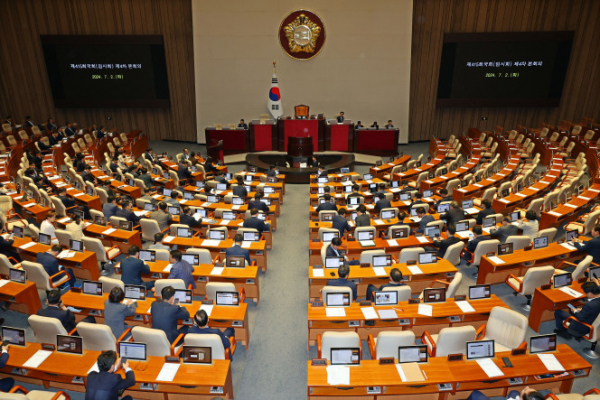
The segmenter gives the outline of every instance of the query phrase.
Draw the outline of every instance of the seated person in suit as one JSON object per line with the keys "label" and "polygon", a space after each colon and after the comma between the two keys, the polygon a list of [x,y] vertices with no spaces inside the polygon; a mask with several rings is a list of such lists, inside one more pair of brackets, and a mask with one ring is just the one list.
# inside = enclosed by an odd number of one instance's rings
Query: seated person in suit
{"label": "seated person in suit", "polygon": [[367,288],[366,297],[367,300],[372,300],[374,291],[380,291],[387,287],[396,287],[406,285],[402,281],[403,276],[401,272],[398,268],[394,268],[390,271],[389,282],[382,285],[378,288],[374,284],[369,284]]}
{"label": "seated person in suit", "polygon": [[[59,137],[59,133],[56,131],[52,133],[48,138],[50,146],[54,146],[60,143],[61,142],[61,138]],[[41,140],[39,141],[40,149],[45,150],[41,148],[43,142]]]}
{"label": "seated person in suit", "polygon": [[348,202],[348,198],[351,197],[362,197],[362,196],[359,192],[360,187],[358,184],[354,183],[353,185],[352,183],[352,192],[347,195],[346,197],[346,201]]}
{"label": "seated person in suit", "polygon": [[251,264],[250,254],[249,250],[242,248],[241,246],[243,242],[243,235],[238,233],[234,237],[234,246],[226,249],[225,253],[226,257],[231,256],[244,256],[246,260],[249,265]]}
{"label": "seated person in suit", "polygon": [[[13,246],[15,239],[7,240],[2,236],[0,236],[0,253],[6,256],[11,262],[16,264],[22,262],[20,255],[16,251]],[[0,228],[2,224],[2,222],[0,219]],[[9,259],[14,257],[14,261]]]}
{"label": "seated person in suit", "polygon": [[420,218],[419,225],[419,227],[414,232],[419,233],[423,234],[428,223],[433,222],[434,220],[433,216],[427,213],[424,207],[418,207],[416,211],[417,213],[417,217]]}
{"label": "seated person in suit", "polygon": [[447,224],[447,238],[442,240],[441,238],[436,238],[433,242],[434,249],[430,247],[426,250],[430,249],[435,251],[437,247],[437,257],[442,258],[445,254],[448,247],[461,241],[460,239],[454,236],[456,232],[454,224]]}
{"label": "seated person in suit", "polygon": [[[590,325],[593,323],[600,313],[600,288],[598,279],[594,278],[594,282],[585,282],[580,286],[588,301],[583,306],[573,310],[569,308],[568,311],[564,309],[560,309],[554,312],[556,327],[554,332],[566,339],[569,339],[573,336],[579,338],[589,333],[590,328],[582,323]],[[568,329],[564,329],[563,322],[571,316],[575,316],[576,321],[571,320]]]}
{"label": "seated person in suit", "polygon": [[163,231],[169,227],[169,224],[172,220],[172,215],[166,212],[168,206],[166,202],[160,202],[158,205],[158,209],[150,213],[149,218],[157,222],[161,231]]}
{"label": "seated person in suit", "polygon": [[385,195],[387,193],[386,190],[386,184],[384,183],[380,183],[377,185],[378,191],[374,194],[377,196],[381,193]]}
{"label": "seated person in suit", "polygon": [[308,161],[307,165],[309,166],[307,167],[317,168],[319,167],[319,163],[316,157],[315,156],[311,156]]}
{"label": "seated person in suit", "polygon": [[267,172],[267,177],[276,177],[278,172],[275,165],[270,165],[269,170]]}
{"label": "seated person in suit", "polygon": [[[134,373],[127,362],[121,363],[121,359],[117,355],[115,351],[104,351],[98,356],[97,363],[99,372],[93,371],[88,374],[87,378],[85,400],[116,400],[119,398],[122,400],[132,400],[131,396],[120,397],[124,390],[136,384]],[[125,370],[125,379],[118,373],[115,372],[121,367]]]}
{"label": "seated person in suit", "polygon": [[184,148],[182,152],[182,156],[181,159],[186,160],[190,160],[191,157],[195,155],[190,155],[188,148]]}
{"label": "seated person in suit", "polygon": [[435,204],[436,209],[436,211],[442,201],[443,202],[453,201],[453,197],[448,195],[448,193],[447,189],[443,188],[439,190],[439,196],[442,198]]}
{"label": "seated person in suit", "polygon": [[196,284],[194,279],[192,275],[194,271],[193,267],[186,261],[182,259],[182,255],[181,251],[177,250],[172,250],[170,253],[170,259],[169,261],[172,265],[168,279],[182,279],[184,282],[186,288],[196,288]]}
{"label": "seated person in suit", "polygon": [[167,286],[162,289],[161,293],[162,301],[155,301],[152,305],[151,309],[152,323],[152,328],[156,329],[160,329],[164,331],[170,343],[173,343],[179,334],[186,334],[188,331],[188,326],[183,326],[177,330],[178,320],[185,320],[190,317],[189,313],[185,307],[182,307],[175,303],[175,289],[171,286]]}
{"label": "seated person in suit", "polygon": [[164,199],[163,201],[169,205],[175,206],[179,206],[180,204],[178,200],[178,192],[174,190],[173,190],[170,195],[170,197]]}
{"label": "seated person in suit", "polygon": [[193,179],[193,175],[189,168],[189,161],[182,160],[179,164],[178,169],[178,178],[181,180],[188,180]]}
{"label": "seated person in suit", "polygon": [[243,223],[243,227],[246,228],[252,228],[257,229],[259,233],[261,233],[266,230],[268,231],[268,227],[258,216],[259,210],[253,207],[250,211],[250,218],[246,218]]}
{"label": "seated person in suit", "polygon": [[143,281],[141,275],[150,273],[150,267],[143,261],[139,259],[139,255],[140,247],[133,245],[128,248],[128,256],[122,260],[120,265],[121,271],[121,279],[124,284],[145,286],[148,291],[152,290],[155,285],[155,280]]}
{"label": "seated person in suit", "polygon": [[501,227],[497,229],[495,228],[490,229],[490,234],[493,239],[498,239],[501,243],[505,243],[508,237],[518,234],[518,227],[512,224],[510,216],[504,216],[501,222]]}
{"label": "seated person in suit", "polygon": [[243,176],[239,175],[236,176],[237,185],[232,187],[232,192],[234,196],[237,196],[244,199],[248,196],[248,192],[244,185]]}
{"label": "seated person in suit", "polygon": [[379,201],[375,202],[374,208],[377,213],[380,213],[381,210],[385,208],[391,208],[391,203],[386,197],[384,193],[379,193],[377,196],[378,200]]}
{"label": "seated person in suit", "polygon": [[170,251],[170,247],[162,243],[163,237],[164,239],[165,234],[161,232],[157,232],[154,236],[155,243],[149,246],[148,249],[151,250],[155,250],[164,249]]}
{"label": "seated person in suit", "polygon": [[183,206],[180,216],[180,224],[183,224],[188,226],[191,228],[198,226],[200,226],[200,220],[196,220],[192,215],[191,212],[191,208],[188,206]]}
{"label": "seated person in suit", "polygon": [[574,239],[574,246],[580,251],[585,252],[593,257],[592,262],[596,264],[600,264],[600,225],[595,225],[591,232],[592,239],[588,241],[584,242],[580,239]]}
{"label": "seated person in suit", "polygon": [[377,121],[374,121],[372,125],[369,127],[372,129],[379,129],[379,125],[378,125]]}
{"label": "seated person in suit", "polygon": [[134,316],[136,314],[137,302],[132,299],[128,299],[124,300],[124,292],[122,288],[116,285],[111,291],[108,298],[104,304],[105,308],[104,310],[105,324],[109,326],[115,338],[120,338],[129,327],[129,325],[125,323],[125,318]]}
{"label": "seated person in suit", "polygon": [[324,194],[323,198],[325,201],[318,206],[315,211],[318,213],[321,211],[329,210],[333,210],[333,211],[337,210],[337,207],[334,199],[332,202],[332,198],[330,194],[326,193],[327,194]]}
{"label": "seated person in suit", "polygon": [[256,208],[260,211],[267,213],[269,212],[269,206],[265,203],[261,201],[261,200],[263,196],[263,192],[258,190],[255,194],[254,198],[255,199],[248,202],[248,209]]}
{"label": "seated person in suit", "polygon": [[[58,259],[56,258],[62,250],[61,244],[53,244],[47,252],[43,253],[38,253],[36,257],[35,262],[42,265],[48,276],[52,276],[58,274],[63,268],[69,277],[69,285],[74,288],[75,285],[75,275],[72,268],[65,268],[58,264]],[[55,281],[59,281],[63,278],[62,274],[56,278]]]}
{"label": "seated person in suit", "polygon": [[462,209],[457,201],[451,201],[449,210],[441,215],[440,218],[446,220],[446,222],[449,226],[450,224],[454,225],[460,221],[464,220],[467,216],[466,212]]}
{"label": "seated person in suit", "polygon": [[363,129],[364,127],[364,126],[361,121],[357,121],[356,125],[355,123],[355,128],[358,129]]}
{"label": "seated person in suit", "polygon": [[61,201],[65,207],[65,208],[69,209],[74,207],[78,208],[77,204],[76,204],[75,200],[67,196],[67,192],[66,187],[65,188],[64,186],[57,189],[57,196]]}
{"label": "seated person in suit", "polygon": [[221,183],[228,184],[228,182],[224,175],[224,172],[220,170],[216,170],[218,171],[215,171],[215,176],[214,180],[218,183]]}
{"label": "seated person in suit", "polygon": [[152,180],[152,176],[146,168],[141,168],[141,173],[138,178],[139,179],[143,181],[146,189],[147,190],[154,188],[154,184]]}
{"label": "seated person in suit", "polygon": [[519,228],[523,231],[522,235],[530,237],[533,241],[539,231],[539,224],[538,217],[535,211],[530,210],[526,212],[524,219],[520,219],[517,226]]}
{"label": "seated person in suit", "polygon": [[214,160],[209,156],[207,156],[207,157],[203,166],[204,166],[205,171],[207,174],[210,173],[214,172],[217,169],[215,165],[213,164]]}
{"label": "seated person in suit", "polygon": [[102,207],[102,211],[107,222],[109,221],[112,216],[116,215],[117,211],[119,210],[119,206],[117,205],[117,201],[116,197],[112,196],[108,196],[107,201]]}
{"label": "seated person in suit", "polygon": [[[339,250],[339,248],[342,244],[341,238],[333,238],[331,242],[328,246],[326,250],[326,257],[341,257]],[[360,264],[359,260],[352,260],[348,261],[348,257],[344,255],[344,259],[349,262],[347,263],[350,265],[360,265]]]}
{"label": "seated person in suit", "polygon": [[[526,387],[520,392],[516,390],[511,390],[505,400],[544,400],[544,395],[537,391],[529,387]],[[489,397],[484,394],[478,390],[474,390],[469,396],[466,400],[489,400]]]}
{"label": "seated person in suit", "polygon": [[347,212],[345,208],[340,208],[338,211],[338,215],[335,215],[332,221],[332,227],[333,229],[337,229],[340,233],[340,238],[343,237],[345,232],[351,230],[351,227],[346,218],[346,216]]}
{"label": "seated person in suit", "polygon": [[394,129],[394,124],[393,126],[392,120],[388,120],[386,126],[385,124],[385,129]]}
{"label": "seated person in suit", "polygon": [[156,162],[156,158],[153,152],[153,150],[152,148],[148,148],[145,153],[144,155],[144,159],[150,161],[151,163],[155,163]]}
{"label": "seated person in suit", "polygon": [[495,212],[492,207],[492,203],[490,200],[486,199],[481,202],[483,208],[477,215],[476,219],[476,223],[477,225],[481,225],[483,224],[483,220],[487,217],[495,214]]}
{"label": "seated person in suit", "polygon": [[122,203],[122,208],[118,210],[115,214],[115,216],[120,217],[132,222],[134,226],[139,225],[139,223],[140,217],[136,216],[136,215],[132,210],[132,206],[133,208],[131,201],[127,200],[123,200]]}
{"label": "seated person in suit", "polygon": [[[9,378],[4,378],[0,379],[0,392],[9,392],[13,387],[15,382],[13,378],[7,377]],[[4,345],[6,346],[2,346],[2,353],[0,357],[0,368],[4,368],[9,358],[9,344]]]}
{"label": "seated person in suit", "polygon": [[357,208],[357,216],[354,221],[357,228],[358,227],[367,226],[371,226],[370,214],[368,212],[364,204],[360,204]]}
{"label": "seated person in suit", "polygon": [[90,165],[86,165],[84,166],[84,170],[81,175],[81,176],[84,181],[85,182],[89,182],[94,183],[95,179],[95,178],[91,171],[92,170],[92,166]]}
{"label": "seated person in suit", "polygon": [[338,279],[331,279],[327,281],[327,286],[336,286],[349,287],[352,291],[353,301],[357,301],[357,288],[355,283],[348,280],[348,276],[351,269],[346,265],[341,265],[338,269]]}
{"label": "seated person in suit", "polygon": [[56,130],[57,126],[57,125],[54,124],[54,120],[52,118],[48,118],[47,121],[46,126],[46,130],[48,131],[52,131]]}
{"label": "seated person in suit", "polygon": [[483,241],[488,240],[494,239],[488,235],[482,235],[483,231],[481,225],[477,225],[472,229],[473,235],[473,239],[469,240],[466,247],[466,251],[462,252],[462,257],[468,264],[473,261],[473,256],[478,244]]}
{"label": "seated person in suit", "polygon": [[341,111],[339,115],[337,117],[337,122],[342,123],[344,121],[345,117],[345,115],[343,111]]}
{"label": "seated person in suit", "polygon": [[117,173],[118,171],[119,166],[114,159],[111,159],[110,164],[109,162],[109,167],[112,173]]}
{"label": "seated person in suit", "polygon": [[208,325],[209,320],[207,312],[204,310],[198,310],[195,315],[193,319],[194,325],[189,329],[188,334],[214,334],[218,335],[221,339],[225,351],[229,353],[229,359],[232,359],[233,355],[230,350],[231,344],[230,338],[235,337],[235,333],[234,328],[230,327],[226,328],[223,332],[219,329],[215,328],[210,328]]}
{"label": "seated person in suit", "polygon": [[239,124],[238,124],[237,128],[246,129],[248,129],[248,125],[245,123],[244,119],[241,119]]}
{"label": "seated person in suit", "polygon": [[[75,329],[76,325],[75,317],[72,311],[67,308],[63,303],[61,299],[61,292],[57,289],[48,290],[46,301],[47,305],[46,309],[42,308],[37,311],[37,315],[45,317],[54,318],[59,320],[67,332],[70,332]],[[95,323],[95,318],[92,316],[86,316],[81,322]]]}

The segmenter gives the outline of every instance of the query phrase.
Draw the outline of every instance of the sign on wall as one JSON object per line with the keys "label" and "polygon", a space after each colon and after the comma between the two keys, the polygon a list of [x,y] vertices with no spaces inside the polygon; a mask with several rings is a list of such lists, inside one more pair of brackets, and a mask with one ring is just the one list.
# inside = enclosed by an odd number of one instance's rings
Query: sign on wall
{"label": "sign on wall", "polygon": [[324,44],[326,35],[323,23],[319,16],[312,12],[307,10],[298,10],[291,13],[283,20],[279,29],[279,37],[280,43],[284,51],[291,57],[298,60],[309,60],[316,56],[321,50]]}

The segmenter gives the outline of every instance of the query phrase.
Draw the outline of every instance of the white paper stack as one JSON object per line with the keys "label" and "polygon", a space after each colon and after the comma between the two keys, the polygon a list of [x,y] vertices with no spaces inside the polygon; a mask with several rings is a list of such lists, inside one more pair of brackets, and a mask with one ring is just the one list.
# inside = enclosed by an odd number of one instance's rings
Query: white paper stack
{"label": "white paper stack", "polygon": [[407,267],[411,273],[412,274],[414,275],[421,274],[423,273],[421,269],[417,266],[409,266]]}
{"label": "white paper stack", "polygon": [[470,312],[474,312],[476,311],[471,305],[468,301],[464,300],[466,301],[456,301],[455,303],[461,310],[461,311],[465,313]]}
{"label": "white paper stack", "polygon": [[223,271],[224,271],[224,267],[215,267],[211,270],[210,275],[214,275],[219,276],[217,275],[222,275]]}
{"label": "white paper stack", "polygon": [[418,306],[418,314],[424,315],[427,316],[432,316],[433,309],[432,305],[420,303]]}
{"label": "white paper stack", "polygon": [[350,368],[345,366],[340,366],[336,365],[334,366],[330,365],[326,367],[327,369],[327,383],[332,386],[343,385],[350,385]]}
{"label": "white paper stack", "polygon": [[483,358],[485,359],[477,359],[476,361],[482,369],[490,378],[504,375],[503,373],[498,366],[494,363],[492,359],[488,358]]}
{"label": "white paper stack", "polygon": [[429,242],[429,238],[425,236],[416,236],[417,240],[421,243],[427,243]]}
{"label": "white paper stack", "polygon": [[576,250],[576,247],[573,246],[567,243],[561,243],[561,246],[567,249],[568,250],[572,251]]}
{"label": "white paper stack", "polygon": [[344,317],[346,316],[345,309],[340,307],[341,308],[330,307],[326,307],[326,316],[329,317]]}
{"label": "white paper stack", "polygon": [[181,364],[175,363],[165,363],[163,366],[156,379],[158,381],[162,381],[171,382],[173,381],[178,370]]}
{"label": "white paper stack", "polygon": [[396,310],[392,309],[388,310],[378,310],[379,317],[382,319],[389,320],[397,319],[398,317]]}
{"label": "white paper stack", "polygon": [[538,356],[548,370],[549,371],[565,371],[565,369],[562,365],[558,360],[554,354],[544,353],[537,353]]}
{"label": "white paper stack", "polygon": [[561,287],[559,290],[575,298],[584,297],[583,293],[581,293],[569,287]]}
{"label": "white paper stack", "polygon": [[163,272],[170,272],[173,265],[174,264],[168,264],[163,270]]}
{"label": "white paper stack", "polygon": [[389,239],[387,240],[388,246],[390,246],[394,247],[398,245],[398,243],[396,239]]}
{"label": "white paper stack", "polygon": [[209,247],[214,247],[219,246],[220,242],[220,240],[206,239],[204,239],[201,245],[204,247],[204,246]]}
{"label": "white paper stack", "polygon": [[204,310],[210,318],[210,316],[214,307],[214,305],[210,304],[202,304],[200,308],[200,310]]}
{"label": "white paper stack", "polygon": [[27,243],[18,247],[21,249],[26,249],[33,246],[37,244],[36,242],[30,242],[28,243]]}
{"label": "white paper stack", "polygon": [[369,320],[378,319],[379,317],[374,307],[362,307],[361,310],[365,318],[365,319]]}
{"label": "white paper stack", "polygon": [[313,277],[324,277],[324,270],[321,268],[313,268]]}
{"label": "white paper stack", "polygon": [[176,237],[170,235],[168,236],[166,236],[163,240],[164,242],[169,243]]}
{"label": "white paper stack", "polygon": [[52,351],[42,350],[38,350],[35,354],[30,357],[23,365],[23,367],[28,368],[36,368],[52,354]]}
{"label": "white paper stack", "polygon": [[373,267],[373,270],[376,276],[387,276],[387,274],[384,267]]}
{"label": "white paper stack", "polygon": [[487,258],[489,259],[489,260],[496,264],[504,264],[505,262],[497,256],[491,256]]}

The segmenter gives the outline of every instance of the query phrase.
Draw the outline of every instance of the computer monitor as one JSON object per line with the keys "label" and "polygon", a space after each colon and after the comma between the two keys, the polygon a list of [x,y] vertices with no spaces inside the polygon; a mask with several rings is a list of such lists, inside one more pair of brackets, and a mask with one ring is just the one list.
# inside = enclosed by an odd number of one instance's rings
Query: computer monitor
{"label": "computer monitor", "polygon": [[495,355],[494,344],[494,340],[482,340],[478,341],[466,342],[466,354],[468,360],[486,358],[493,358]]}
{"label": "computer monitor", "polygon": [[193,236],[193,232],[191,228],[185,227],[177,227],[176,232],[177,237],[187,238],[191,238]]}
{"label": "computer monitor", "polygon": [[498,254],[499,256],[512,254],[513,252],[513,243],[506,243],[502,244],[499,244],[498,247]]}
{"label": "computer monitor", "polygon": [[343,187],[343,192],[346,193],[352,192],[352,186],[350,185],[346,185],[344,186]]}
{"label": "computer monitor", "polygon": [[533,249],[540,249],[548,247],[548,236],[542,236],[540,237],[534,238],[533,242]]}
{"label": "computer monitor", "polygon": [[52,239],[50,235],[39,233],[39,243],[46,245],[51,245]]}
{"label": "computer monitor", "polygon": [[427,363],[428,359],[427,345],[417,345],[413,346],[398,346],[398,363]]}
{"label": "computer monitor", "polygon": [[426,252],[424,253],[420,253],[418,259],[418,263],[421,264],[430,264],[435,263],[437,262],[437,258],[436,253],[432,252]]}
{"label": "computer monitor", "polygon": [[264,212],[260,212],[257,214],[257,218],[263,221],[266,221],[267,219],[267,217],[265,213]]}
{"label": "computer monitor", "polygon": [[139,300],[145,300],[146,296],[146,287],[142,285],[135,285],[125,284],[124,297],[128,299]]}
{"label": "computer monitor", "polygon": [[448,173],[448,169],[446,168],[442,168],[440,171],[440,176],[446,175]]}
{"label": "computer monitor", "polygon": [[131,231],[133,230],[133,222],[131,221],[119,221],[119,228],[120,230]]}
{"label": "computer monitor", "polygon": [[553,283],[553,288],[557,289],[561,287],[570,286],[572,283],[572,274],[569,272],[565,273],[552,275],[552,279]]}
{"label": "computer monitor", "polygon": [[491,285],[487,284],[482,284],[484,285],[477,285],[469,286],[469,290],[468,294],[469,296],[469,300],[474,300],[481,299],[490,298],[491,294]]}
{"label": "computer monitor", "polygon": [[[264,203],[268,206],[272,205],[271,204],[271,200],[267,198],[262,197],[260,201]],[[267,193],[266,191],[265,193]]]}
{"label": "computer monitor", "polygon": [[345,174],[350,173],[350,168],[348,167],[341,167],[340,169],[340,173]]}
{"label": "computer monitor", "polygon": [[474,203],[473,199],[469,199],[467,200],[463,200],[462,203],[462,208],[465,209],[473,208],[474,204]]}
{"label": "computer monitor", "polygon": [[82,290],[84,294],[99,296],[102,296],[102,282],[90,281],[84,280],[82,284]]}
{"label": "computer monitor", "polygon": [[423,191],[422,194],[424,198],[428,198],[432,196],[433,194],[433,190],[427,189]]}
{"label": "computer monitor", "polygon": [[251,232],[244,231],[243,234],[243,240],[246,241],[251,241],[256,242],[260,240],[260,234],[259,232],[255,232],[249,231]]}
{"label": "computer monitor", "polygon": [[239,305],[239,293],[237,292],[223,292],[217,291],[216,293],[216,297],[215,301],[216,305],[236,306]]}
{"label": "computer monitor", "polygon": [[27,280],[26,279],[26,273],[23,269],[10,268],[9,271],[9,277],[10,281],[11,281],[24,284]]}
{"label": "computer monitor", "polygon": [[333,238],[339,237],[339,231],[337,232],[323,232],[322,235],[322,241],[325,242],[331,242]]}
{"label": "computer monitor", "polygon": [[392,180],[394,181],[391,181],[391,186],[392,188],[396,188],[400,187],[400,181],[396,180]]}
{"label": "computer monitor", "polygon": [[207,210],[203,208],[196,208],[194,214],[200,214],[201,219],[202,218],[206,218],[207,216]]}
{"label": "computer monitor", "polygon": [[392,228],[391,231],[391,237],[395,239],[400,238],[404,238],[408,237],[409,233],[409,229],[407,228]]}
{"label": "computer monitor", "polygon": [[139,253],[139,259],[146,262],[155,262],[156,260],[156,252],[153,250],[140,250]]}
{"label": "computer monitor", "polygon": [[476,174],[474,178],[476,183],[479,183],[482,179],[482,174],[478,174],[477,176]]}
{"label": "computer monitor", "polygon": [[331,307],[346,307],[350,306],[350,294],[346,292],[331,292],[326,294],[326,306]]}
{"label": "computer monitor", "polygon": [[243,256],[227,256],[225,266],[231,268],[244,268],[245,266],[245,257]]}
{"label": "computer monitor", "polygon": [[203,188],[205,185],[203,181],[198,180],[197,182],[196,180],[196,187],[199,188]]}
{"label": "computer monitor", "polygon": [[257,168],[258,167],[252,166],[250,167],[249,168],[249,172],[254,173],[256,173],[258,171]]}
{"label": "computer monitor", "polygon": [[232,200],[232,205],[243,205],[244,203],[244,198],[240,197],[233,197]]}
{"label": "computer monitor", "polygon": [[334,212],[329,212],[327,213],[323,213],[320,215],[321,221],[333,221],[335,214]]}
{"label": "computer monitor", "polygon": [[488,216],[490,217],[485,217],[483,220],[483,227],[486,228],[491,228],[495,226],[496,224],[496,217],[494,216]]}
{"label": "computer monitor", "polygon": [[186,200],[193,200],[194,198],[194,194],[190,192],[184,192],[183,194],[183,198]]}
{"label": "computer monitor", "polygon": [[185,346],[185,344],[182,348],[182,360],[183,364],[202,365],[208,365],[212,364],[212,347]]}
{"label": "computer monitor", "polygon": [[249,175],[246,175],[245,177],[245,181],[248,182],[252,182],[253,180],[253,176]]}
{"label": "computer monitor", "polygon": [[192,266],[199,265],[199,255],[197,254],[182,254],[182,260],[186,261],[187,262]]}
{"label": "computer monitor", "polygon": [[553,333],[554,334],[547,334],[543,335],[533,336],[530,339],[529,353],[533,354],[545,352],[551,352],[556,350],[557,342],[557,335]]}
{"label": "computer monitor", "polygon": [[344,257],[326,257],[325,260],[325,268],[330,269],[336,269],[340,267],[340,266],[344,264]]}
{"label": "computer monitor", "polygon": [[365,174],[363,176],[364,181],[365,180],[372,180],[373,178],[373,174],[369,173]]}
{"label": "computer monitor", "polygon": [[352,197],[348,197],[348,204],[352,205],[356,205],[360,204],[360,200],[359,197],[355,196],[350,196]]}
{"label": "computer monitor", "polygon": [[329,181],[328,177],[318,177],[318,183],[328,183]]}
{"label": "computer monitor", "polygon": [[169,214],[174,215],[180,215],[180,208],[177,206],[168,206],[167,211]]}
{"label": "computer monitor", "polygon": [[455,224],[456,233],[457,232],[469,231],[469,222],[467,221],[460,221]]}
{"label": "computer monitor", "polygon": [[380,218],[383,219],[387,220],[390,219],[394,219],[396,216],[396,210],[394,209],[392,210],[382,210],[381,213]]}
{"label": "computer monitor", "polygon": [[597,267],[592,267],[588,268],[588,274],[591,282],[594,278],[600,279],[600,266],[595,266]]}
{"label": "computer monitor", "polygon": [[374,235],[373,231],[360,231],[356,233],[356,237],[358,241],[372,240],[374,239]]}
{"label": "computer monitor", "polygon": [[214,230],[209,230],[208,233],[208,238],[212,240],[225,240],[225,233],[224,231]]}
{"label": "computer monitor", "polygon": [[128,342],[121,341],[119,344],[119,353],[120,357],[125,357],[129,360],[142,361],[146,361],[147,357],[146,344],[144,343],[132,342]]}
{"label": "computer monitor", "polygon": [[24,346],[26,345],[26,338],[24,329],[2,326],[2,340],[10,343],[11,345]]}
{"label": "computer monitor", "polygon": [[372,258],[372,266],[375,267],[382,267],[391,266],[392,264],[392,255],[387,254],[385,255],[374,255]]}
{"label": "computer monitor", "polygon": [[508,188],[506,188],[502,190],[501,195],[502,198],[508,197],[510,193],[510,189]]}
{"label": "computer monitor", "polygon": [[428,179],[434,179],[435,175],[435,172],[433,171],[429,171],[428,175]]}
{"label": "computer monitor", "polygon": [[56,335],[56,352],[83,355],[83,341],[82,337],[78,336],[60,335]]}
{"label": "computer monitor", "polygon": [[578,238],[579,234],[578,230],[576,229],[574,230],[569,230],[565,232],[565,237],[567,242],[572,242],[573,240]]}
{"label": "computer monitor", "polygon": [[222,219],[225,220],[235,220],[237,217],[237,213],[234,211],[223,211],[222,214]]}
{"label": "computer monitor", "polygon": [[446,302],[446,292],[447,288],[443,287],[441,288],[427,288],[423,289],[423,302],[427,303]]}
{"label": "computer monitor", "polygon": [[175,292],[173,296],[175,298],[175,302],[179,304],[188,304],[186,305],[192,304],[192,290],[188,289],[175,289]]}
{"label": "computer monitor", "polygon": [[94,196],[94,188],[90,187],[87,187],[86,191],[87,195],[92,196]]}
{"label": "computer monitor", "polygon": [[12,233],[14,237],[23,238],[23,227],[15,226],[13,226],[13,230]]}
{"label": "computer monitor", "polygon": [[83,241],[79,240],[71,239],[69,239],[70,246],[69,246],[71,251],[79,252],[83,252],[84,250],[84,246]]}
{"label": "computer monitor", "polygon": [[158,208],[157,207],[155,204],[148,202],[144,204],[144,210],[147,211],[154,211]]}
{"label": "computer monitor", "polygon": [[223,191],[227,190],[227,184],[225,183],[217,183],[216,188],[216,190]]}
{"label": "computer monitor", "polygon": [[411,194],[409,193],[401,193],[399,197],[399,200],[402,201],[409,201],[411,198]]}
{"label": "computer monitor", "polygon": [[450,203],[442,203],[438,205],[437,210],[438,213],[443,213],[448,211],[450,206]]}
{"label": "computer monitor", "polygon": [[330,348],[330,361],[331,365],[360,365],[360,348]]}
{"label": "computer monitor", "polygon": [[[97,225],[102,226],[106,226],[106,220],[104,216],[96,216],[94,222]],[[14,233],[14,228],[13,231]]]}
{"label": "computer monitor", "polygon": [[440,233],[441,234],[439,226],[429,226],[424,228],[424,234],[430,238],[440,237]]}
{"label": "computer monitor", "polygon": [[388,291],[374,291],[374,298],[375,306],[394,305],[398,305],[398,292],[395,290]]}
{"label": "computer monitor", "polygon": [[168,197],[170,197],[172,192],[172,189],[164,188],[163,189],[163,196]]}
{"label": "computer monitor", "polygon": [[159,173],[158,174],[158,169],[156,168],[152,168],[151,174],[152,173],[154,175],[158,175]]}
{"label": "computer monitor", "polygon": [[514,212],[513,212],[510,214],[511,222],[515,222],[519,220],[520,218],[520,212],[518,211]]}
{"label": "computer monitor", "polygon": [[214,195],[207,195],[207,202],[212,203],[218,203],[219,201],[218,196]]}

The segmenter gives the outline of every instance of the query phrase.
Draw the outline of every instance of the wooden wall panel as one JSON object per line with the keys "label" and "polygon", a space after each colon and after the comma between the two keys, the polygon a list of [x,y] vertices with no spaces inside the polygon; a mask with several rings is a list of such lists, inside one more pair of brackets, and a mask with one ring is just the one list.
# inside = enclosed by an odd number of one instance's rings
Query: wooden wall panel
{"label": "wooden wall panel", "polygon": [[[196,141],[196,120],[191,2],[186,0],[4,0],[0,2],[0,15],[4,16],[2,24],[0,46],[0,116],[12,115],[14,120],[20,122],[27,115],[31,115],[39,124],[51,115],[60,125],[68,121],[76,121],[81,126],[89,126],[94,123],[103,125],[108,128],[116,127],[124,131],[142,129],[151,140],[168,139],[187,141]],[[132,34],[163,35],[167,62],[171,107],[167,109],[139,109],[117,108],[91,109],[60,109],[54,107],[45,67],[40,41],[41,34],[127,35]]]}
{"label": "wooden wall panel", "polygon": [[[600,0],[414,0],[410,100],[409,135],[411,141],[428,140],[432,135],[442,137],[465,132],[470,127],[476,127],[482,130],[490,130],[498,124],[508,129],[520,124],[536,128],[541,121],[556,124],[563,119],[578,122],[583,115],[600,120],[600,24]],[[491,108],[487,107],[457,108],[435,108],[443,34],[453,32],[552,31],[574,30],[575,35],[571,57],[560,106],[553,108]],[[488,121],[481,121],[481,117],[487,117]]]}

